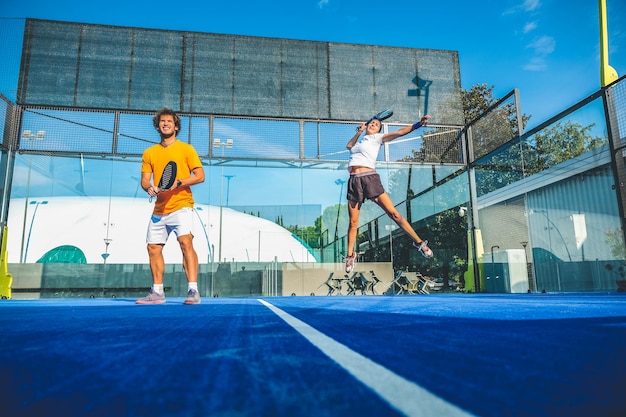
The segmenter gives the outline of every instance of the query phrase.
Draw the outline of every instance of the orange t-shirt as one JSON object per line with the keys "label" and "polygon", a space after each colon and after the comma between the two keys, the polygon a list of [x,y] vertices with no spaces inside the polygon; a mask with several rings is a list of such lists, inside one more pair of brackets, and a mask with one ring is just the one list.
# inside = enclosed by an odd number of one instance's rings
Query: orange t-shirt
{"label": "orange t-shirt", "polygon": [[[191,175],[192,170],[202,166],[199,156],[192,145],[177,140],[168,147],[157,144],[145,150],[143,154],[141,173],[153,173],[153,180],[155,185],[159,183],[162,174],[165,167],[169,161],[173,161],[177,164],[176,180],[187,178]],[[167,192],[162,192],[158,194],[153,213],[156,214],[166,214],[171,213],[185,207],[194,207],[194,200],[190,187],[184,186]]]}

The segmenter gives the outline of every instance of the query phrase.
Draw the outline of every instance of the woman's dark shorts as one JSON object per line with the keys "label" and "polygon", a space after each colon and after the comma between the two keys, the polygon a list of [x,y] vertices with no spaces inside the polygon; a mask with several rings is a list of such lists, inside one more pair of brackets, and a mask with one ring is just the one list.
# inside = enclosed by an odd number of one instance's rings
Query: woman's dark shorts
{"label": "woman's dark shorts", "polygon": [[362,203],[367,199],[373,199],[379,196],[385,192],[379,174],[374,171],[367,172],[356,174],[351,174],[348,181],[347,192],[347,200],[349,201]]}

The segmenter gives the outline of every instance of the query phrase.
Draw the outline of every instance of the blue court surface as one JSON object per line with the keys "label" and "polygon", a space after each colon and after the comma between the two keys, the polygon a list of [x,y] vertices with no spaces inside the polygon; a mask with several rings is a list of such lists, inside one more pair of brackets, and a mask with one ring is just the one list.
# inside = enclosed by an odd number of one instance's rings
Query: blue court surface
{"label": "blue court surface", "polygon": [[626,416],[626,295],[614,294],[452,294],[405,296],[367,296],[245,298],[205,298],[200,306],[182,305],[183,298],[169,299],[165,305],[139,306],[131,299],[77,299],[9,300],[0,302],[0,414],[4,416],[470,416]]}

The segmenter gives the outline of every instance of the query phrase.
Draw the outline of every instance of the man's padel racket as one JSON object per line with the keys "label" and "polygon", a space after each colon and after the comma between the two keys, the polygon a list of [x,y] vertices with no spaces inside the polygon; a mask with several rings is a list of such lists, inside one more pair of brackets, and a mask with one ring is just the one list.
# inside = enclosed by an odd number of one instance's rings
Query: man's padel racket
{"label": "man's padel racket", "polygon": [[[159,192],[163,191],[167,191],[171,189],[176,179],[177,169],[177,164],[173,161],[169,161],[165,167],[162,174],[159,182],[157,186],[159,188]],[[150,198],[150,203],[152,200],[152,195]]]}
{"label": "man's padel racket", "polygon": [[[393,110],[391,109],[386,109],[378,113],[368,120],[365,124],[369,124],[372,120],[377,119],[381,121],[385,120],[392,116],[393,114]],[[355,130],[359,130],[360,126],[358,126]]]}

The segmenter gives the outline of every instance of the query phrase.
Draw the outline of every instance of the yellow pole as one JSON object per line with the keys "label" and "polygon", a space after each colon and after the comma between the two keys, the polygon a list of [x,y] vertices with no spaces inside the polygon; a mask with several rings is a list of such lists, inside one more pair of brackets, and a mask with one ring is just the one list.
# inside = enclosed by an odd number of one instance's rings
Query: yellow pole
{"label": "yellow pole", "polygon": [[8,264],[7,247],[7,238],[8,230],[7,226],[3,226],[2,237],[0,248],[0,299],[11,299],[12,294],[11,289],[13,279],[12,275],[8,271]]}
{"label": "yellow pole", "polygon": [[[473,259],[473,252],[474,239],[472,239],[472,230],[468,230],[468,261],[467,270],[464,274],[465,286],[465,292],[485,292],[484,265],[483,260],[484,256],[484,252],[482,234],[480,229],[474,229],[476,248],[476,259]],[[480,288],[476,288],[475,279],[475,271],[478,270],[479,278]],[[478,266],[477,270],[474,267],[474,261]]]}
{"label": "yellow pole", "polygon": [[600,65],[601,87],[604,87],[618,79],[618,75],[615,69],[609,65],[608,46],[608,35],[606,9],[606,0],[599,0],[599,13],[600,35]]}

